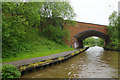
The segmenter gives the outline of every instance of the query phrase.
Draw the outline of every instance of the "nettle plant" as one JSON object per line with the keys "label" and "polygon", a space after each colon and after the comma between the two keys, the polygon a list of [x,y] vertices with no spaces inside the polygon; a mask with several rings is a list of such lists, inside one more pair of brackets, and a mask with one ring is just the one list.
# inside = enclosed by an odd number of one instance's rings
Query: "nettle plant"
{"label": "nettle plant", "polygon": [[17,67],[13,65],[9,64],[10,65],[6,64],[2,66],[2,76],[3,80],[5,78],[20,78],[21,74],[21,73]]}

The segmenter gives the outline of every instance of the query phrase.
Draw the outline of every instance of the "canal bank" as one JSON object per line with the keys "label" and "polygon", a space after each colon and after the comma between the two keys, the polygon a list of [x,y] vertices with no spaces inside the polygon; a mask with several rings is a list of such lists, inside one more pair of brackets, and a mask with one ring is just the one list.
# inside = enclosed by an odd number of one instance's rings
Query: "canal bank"
{"label": "canal bank", "polygon": [[77,49],[70,51],[65,52],[57,54],[50,55],[48,56],[40,57],[32,58],[24,60],[15,61],[6,63],[3,63],[3,65],[6,64],[11,64],[17,67],[21,70],[21,73],[28,71],[30,71],[34,69],[42,67],[46,67],[48,65],[56,64],[57,63],[61,63],[59,62],[64,61],[68,59],[69,59],[69,58],[74,56],[87,50],[89,48],[87,47],[83,49]]}
{"label": "canal bank", "polygon": [[32,72],[28,72],[27,74],[21,76],[21,78],[53,78],[51,79],[56,78],[118,78],[118,52],[116,51],[107,51],[103,49],[104,48],[97,46],[93,46],[95,47],[91,47],[85,51],[81,53],[80,54],[73,57],[72,57],[63,63],[60,63],[56,65],[50,66],[46,66],[46,68],[42,69],[44,68],[38,69]]}

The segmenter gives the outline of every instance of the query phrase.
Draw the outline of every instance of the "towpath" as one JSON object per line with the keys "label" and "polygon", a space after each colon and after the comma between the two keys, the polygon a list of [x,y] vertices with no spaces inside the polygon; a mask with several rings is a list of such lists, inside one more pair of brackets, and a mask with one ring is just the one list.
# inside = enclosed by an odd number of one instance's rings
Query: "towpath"
{"label": "towpath", "polygon": [[45,56],[41,57],[37,57],[23,60],[16,61],[5,63],[3,63],[3,65],[6,64],[11,64],[18,67],[20,66],[29,64],[38,62],[50,59],[54,59],[60,57],[68,55],[78,50],[79,49],[77,49],[69,51],[56,54]]}

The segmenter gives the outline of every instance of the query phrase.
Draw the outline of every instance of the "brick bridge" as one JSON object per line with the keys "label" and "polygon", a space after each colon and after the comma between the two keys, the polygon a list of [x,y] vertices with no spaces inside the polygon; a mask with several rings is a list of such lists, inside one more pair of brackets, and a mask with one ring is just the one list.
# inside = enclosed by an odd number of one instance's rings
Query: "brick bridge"
{"label": "brick bridge", "polygon": [[77,22],[76,26],[72,26],[72,25],[69,26],[65,24],[65,28],[67,28],[70,32],[70,41],[64,40],[64,41],[66,44],[75,48],[76,48],[80,47],[79,48],[83,47],[83,43],[82,45],[84,39],[92,36],[96,36],[103,39],[104,41],[104,45],[106,45],[107,44],[109,39],[108,40],[107,30],[107,26],[103,25],[93,24],[91,23]]}

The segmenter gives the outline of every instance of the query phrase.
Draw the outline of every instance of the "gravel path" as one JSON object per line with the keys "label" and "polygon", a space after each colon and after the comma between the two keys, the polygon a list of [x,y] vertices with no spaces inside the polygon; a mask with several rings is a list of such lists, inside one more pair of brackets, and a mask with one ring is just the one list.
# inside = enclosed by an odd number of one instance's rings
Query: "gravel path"
{"label": "gravel path", "polygon": [[37,57],[23,60],[16,61],[5,63],[3,63],[3,65],[6,64],[12,64],[18,67],[19,66],[25,65],[37,62],[44,61],[44,60],[58,58],[59,57],[68,55],[78,50],[79,49],[75,49],[75,50],[64,52],[56,54],[45,56],[41,57]]}

